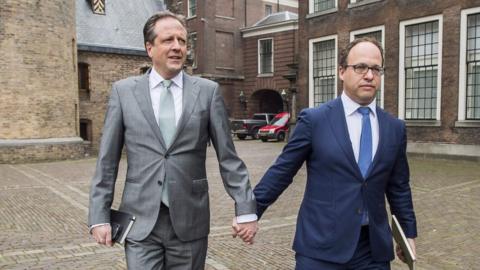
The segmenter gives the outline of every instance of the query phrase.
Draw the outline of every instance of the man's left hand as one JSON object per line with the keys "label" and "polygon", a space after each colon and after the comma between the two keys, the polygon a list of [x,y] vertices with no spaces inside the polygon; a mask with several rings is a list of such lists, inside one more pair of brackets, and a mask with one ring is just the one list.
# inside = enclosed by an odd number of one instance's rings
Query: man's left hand
{"label": "man's left hand", "polygon": [[258,222],[256,221],[249,222],[243,223],[237,223],[236,218],[236,217],[233,218],[232,227],[233,231],[232,236],[234,237],[239,236],[245,243],[249,244],[253,244],[255,235],[258,230]]}
{"label": "man's left hand", "polygon": [[[402,262],[406,263],[405,254],[404,256],[402,249],[401,251],[400,245],[397,244],[396,251],[396,253],[398,257]],[[415,244],[415,240],[411,238],[407,238],[408,241],[414,255],[416,258],[416,251]]]}

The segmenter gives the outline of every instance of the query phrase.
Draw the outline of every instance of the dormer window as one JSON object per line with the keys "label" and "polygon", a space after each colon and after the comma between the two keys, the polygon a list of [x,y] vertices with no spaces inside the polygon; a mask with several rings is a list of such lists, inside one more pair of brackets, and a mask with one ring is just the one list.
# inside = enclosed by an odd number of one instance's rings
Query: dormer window
{"label": "dormer window", "polygon": [[106,14],[105,9],[105,1],[107,0],[90,0],[92,8],[93,13],[97,14],[104,15]]}

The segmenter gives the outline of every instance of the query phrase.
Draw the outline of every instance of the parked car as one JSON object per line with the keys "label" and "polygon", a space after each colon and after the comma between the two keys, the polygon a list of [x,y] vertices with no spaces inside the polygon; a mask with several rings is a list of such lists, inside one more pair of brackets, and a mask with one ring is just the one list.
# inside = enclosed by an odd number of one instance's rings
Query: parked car
{"label": "parked car", "polygon": [[289,128],[289,124],[290,114],[287,112],[283,112],[278,114],[277,114],[271,122],[271,123],[259,129],[258,135],[260,139],[264,142],[266,142],[270,139],[275,139],[278,141],[284,141]]}
{"label": "parked car", "polygon": [[231,121],[231,130],[233,134],[237,136],[240,140],[244,140],[247,136],[251,136],[254,139],[258,139],[258,131],[261,127],[266,125],[270,123],[270,121],[274,118],[275,114],[273,113],[256,113],[249,119],[235,119]]}

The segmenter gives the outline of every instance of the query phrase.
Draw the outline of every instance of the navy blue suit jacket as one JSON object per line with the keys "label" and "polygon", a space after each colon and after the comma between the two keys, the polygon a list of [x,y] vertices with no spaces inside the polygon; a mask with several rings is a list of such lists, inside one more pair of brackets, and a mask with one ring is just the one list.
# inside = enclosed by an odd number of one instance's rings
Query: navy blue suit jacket
{"label": "navy blue suit jacket", "polygon": [[305,161],[307,166],[307,181],[304,197],[299,210],[293,249],[301,255],[337,263],[344,263],[352,258],[358,241],[361,228],[362,212],[366,204],[368,208],[370,240],[372,255],[375,261],[389,261],[394,258],[392,236],[388,221],[385,202],[385,194],[392,213],[398,217],[407,237],[412,238],[416,237],[416,222],[409,183],[409,170],[406,154],[406,130],[403,122],[389,115],[378,107],[377,114],[379,126],[379,142],[377,152],[364,180],[355,159],[349,136],[341,98],[337,98],[319,107],[306,109],[301,112],[295,129],[289,141],[276,161],[268,170],[254,190],[257,203],[257,214],[260,218],[268,206],[272,204],[291,183],[296,173]]}

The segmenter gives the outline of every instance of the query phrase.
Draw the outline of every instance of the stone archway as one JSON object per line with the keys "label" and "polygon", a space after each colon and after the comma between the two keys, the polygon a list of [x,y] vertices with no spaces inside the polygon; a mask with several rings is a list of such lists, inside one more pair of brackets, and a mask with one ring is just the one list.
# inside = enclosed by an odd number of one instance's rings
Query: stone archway
{"label": "stone archway", "polygon": [[284,111],[283,101],[281,96],[276,90],[268,89],[256,90],[251,97],[252,106],[249,108],[254,111],[250,113],[278,113]]}

